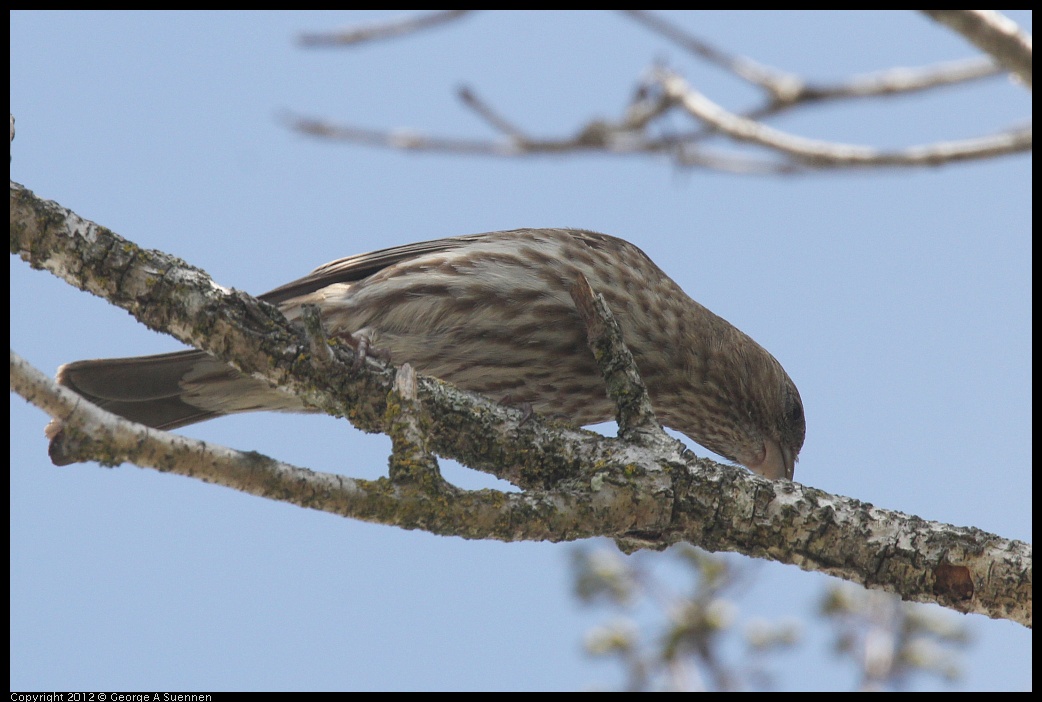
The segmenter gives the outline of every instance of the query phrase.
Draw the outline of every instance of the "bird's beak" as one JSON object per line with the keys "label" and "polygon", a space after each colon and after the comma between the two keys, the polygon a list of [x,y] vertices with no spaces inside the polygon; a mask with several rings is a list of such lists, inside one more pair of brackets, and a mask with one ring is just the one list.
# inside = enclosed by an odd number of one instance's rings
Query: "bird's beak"
{"label": "bird's beak", "polygon": [[792,480],[794,475],[795,456],[791,450],[782,446],[778,443],[767,439],[764,443],[764,451],[760,462],[745,464],[750,470],[769,479],[775,480],[781,478]]}

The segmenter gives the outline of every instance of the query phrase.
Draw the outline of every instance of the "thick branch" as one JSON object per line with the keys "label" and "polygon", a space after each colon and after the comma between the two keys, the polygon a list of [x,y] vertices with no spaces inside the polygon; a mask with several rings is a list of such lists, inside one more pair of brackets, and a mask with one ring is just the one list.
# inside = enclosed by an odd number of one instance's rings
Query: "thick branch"
{"label": "thick branch", "polygon": [[[429,446],[440,453],[527,487],[529,493],[463,492],[447,486],[432,490],[425,480],[365,481],[314,473],[130,425],[125,425],[78,397],[61,399],[61,391],[43,376],[31,374],[12,356],[12,387],[75,430],[73,444],[108,465],[125,460],[247,490],[255,494],[359,518],[475,538],[564,540],[604,534],[659,548],[684,540],[712,550],[730,550],[822,571],[917,601],[934,601],[957,610],[1007,618],[1031,625],[1031,546],[977,530],[928,522],[782,480],[771,482],[735,467],[574,430],[554,428],[535,418],[520,425],[518,414],[429,378],[417,377],[417,411],[431,423]],[[160,252],[146,250],[11,183],[11,250],[30,262],[131,311],[140,320],[219,356],[369,431],[388,431],[388,399],[393,388],[394,372],[371,359],[355,370],[352,357],[336,347],[316,363],[310,350],[319,342],[288,324],[278,311],[248,296],[216,286],[203,272]],[[395,393],[412,402],[407,378]],[[409,420],[403,446],[416,445]],[[423,474],[401,469],[401,478]]]}
{"label": "thick branch", "polygon": [[[744,542],[761,544],[763,550],[741,551],[753,556],[793,563],[804,569],[832,574],[870,587],[898,593],[904,600],[936,603],[963,612],[978,612],[994,618],[1008,618],[1031,627],[1032,615],[1032,546],[1025,542],[1001,538],[975,528],[953,526],[881,508],[788,481],[771,481],[769,490],[739,485],[724,467],[699,458],[700,469],[687,484],[674,484],[677,497],[674,526],[681,530],[685,540],[709,551],[727,550],[736,530]],[[748,516],[738,525],[721,525],[718,508],[733,501],[743,504]],[[770,507],[761,508],[762,500],[770,500]]]}

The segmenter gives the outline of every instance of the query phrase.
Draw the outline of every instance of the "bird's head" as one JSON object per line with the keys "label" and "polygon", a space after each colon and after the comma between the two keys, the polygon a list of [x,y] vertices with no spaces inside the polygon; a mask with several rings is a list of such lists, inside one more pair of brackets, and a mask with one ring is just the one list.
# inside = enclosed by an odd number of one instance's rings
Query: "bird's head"
{"label": "bird's head", "polygon": [[769,479],[792,478],[796,461],[804,442],[806,429],[803,404],[796,386],[777,360],[767,351],[744,333],[714,315],[714,328],[697,343],[690,344],[683,382],[673,387],[660,387],[655,390],[664,397],[654,403],[661,420],[711,451],[736,462]]}

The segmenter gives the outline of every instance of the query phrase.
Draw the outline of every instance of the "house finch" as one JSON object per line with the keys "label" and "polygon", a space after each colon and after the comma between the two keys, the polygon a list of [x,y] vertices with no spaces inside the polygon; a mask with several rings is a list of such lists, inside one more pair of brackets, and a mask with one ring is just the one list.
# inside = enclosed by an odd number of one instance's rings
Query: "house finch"
{"label": "house finch", "polygon": [[[419,371],[500,401],[529,405],[537,412],[565,419],[578,426],[612,420],[616,413],[586,339],[586,331],[568,291],[581,273],[604,298],[617,318],[660,421],[716,453],[770,478],[791,477],[806,432],[802,405],[798,390],[775,358],[744,333],[690,298],[637,247],[617,238],[584,230],[524,229],[434,240],[343,258],[320,267],[307,276],[260,296],[294,320],[305,303],[319,306],[326,333],[354,342],[363,339],[398,364],[409,362]],[[171,429],[230,413],[260,410],[309,411],[297,398],[271,388],[266,381],[242,375],[230,366],[199,350],[143,357],[78,361],[60,367],[57,380],[106,410],[151,427]]]}

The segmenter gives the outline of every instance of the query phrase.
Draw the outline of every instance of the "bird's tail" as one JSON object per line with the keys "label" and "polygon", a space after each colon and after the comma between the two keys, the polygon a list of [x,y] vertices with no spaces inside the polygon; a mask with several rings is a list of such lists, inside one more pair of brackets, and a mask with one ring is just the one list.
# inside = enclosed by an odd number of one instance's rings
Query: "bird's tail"
{"label": "bird's tail", "polygon": [[[101,408],[132,421],[163,430],[173,429],[232,413],[258,410],[307,411],[299,399],[274,389],[264,381],[244,375],[229,365],[202,351],[192,350],[151,356],[76,361],[59,367],[57,381]],[[48,428],[47,434],[52,440],[52,460],[58,461],[62,457],[53,455],[63,425],[56,419]]]}
{"label": "bird's tail", "polygon": [[209,382],[233,382],[236,378],[247,380],[233,368],[200,351],[185,351],[151,356],[75,361],[58,368],[57,381],[101,408],[132,421],[154,428],[172,429],[226,414],[192,396],[191,386]]}

